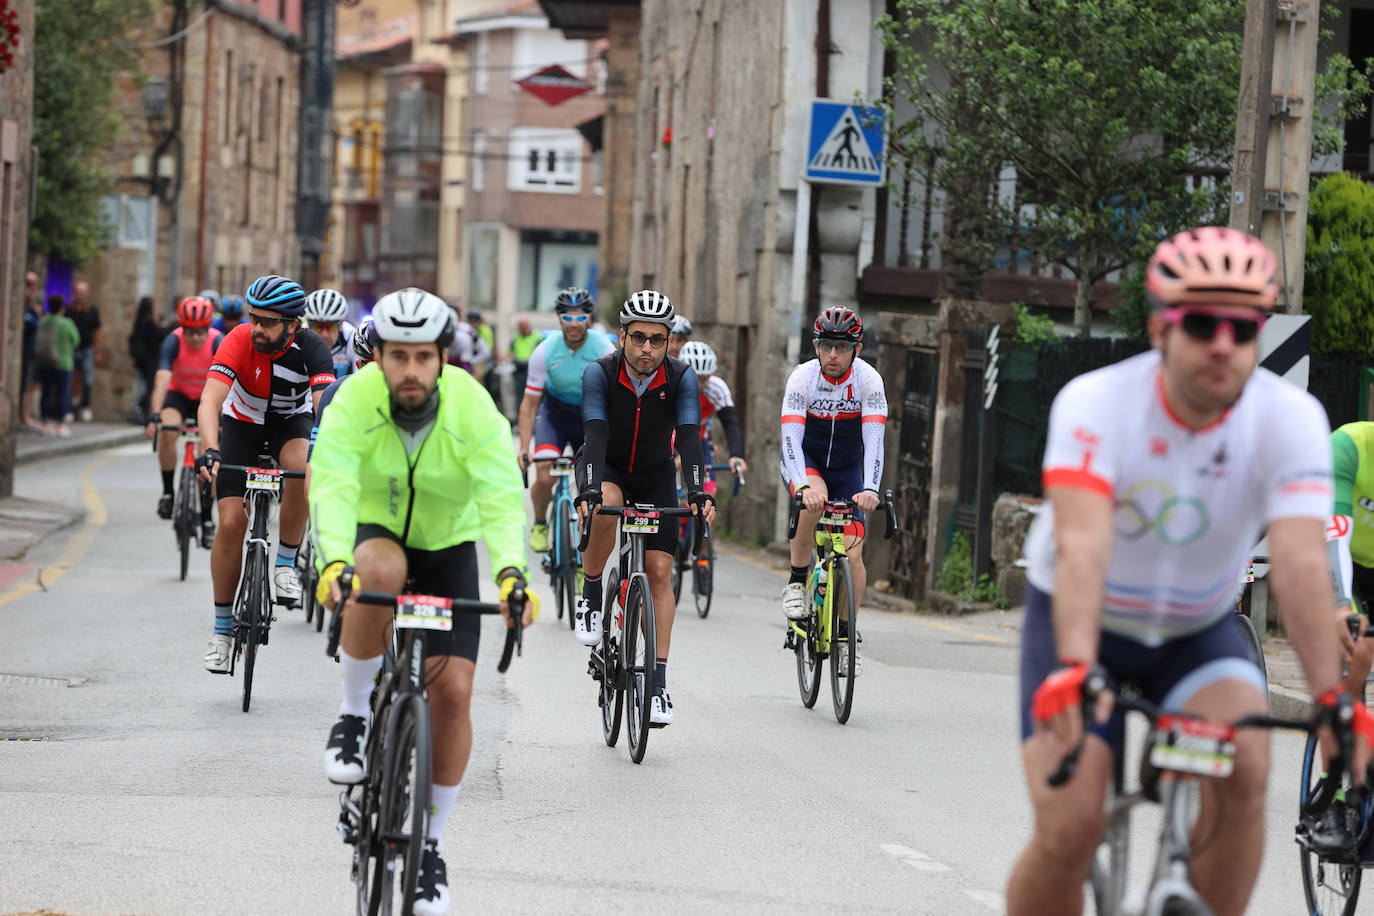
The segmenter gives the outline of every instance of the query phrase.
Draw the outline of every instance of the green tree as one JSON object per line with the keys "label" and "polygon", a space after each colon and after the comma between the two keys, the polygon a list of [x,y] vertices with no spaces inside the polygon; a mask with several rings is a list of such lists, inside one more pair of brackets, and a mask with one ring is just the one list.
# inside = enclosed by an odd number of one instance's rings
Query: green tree
{"label": "green tree", "polygon": [[100,154],[119,137],[121,118],[113,103],[121,73],[138,72],[139,54],[123,37],[143,31],[151,21],[154,7],[151,0],[37,0],[35,8],[35,67],[33,141],[39,152],[35,210],[30,227],[29,253],[77,263],[96,255],[101,248],[100,199],[112,186],[112,177],[101,162]]}
{"label": "green tree", "polygon": [[1343,172],[1318,181],[1310,196],[1304,274],[1304,310],[1313,316],[1312,348],[1315,353],[1340,353],[1367,357],[1374,355],[1374,186]]}

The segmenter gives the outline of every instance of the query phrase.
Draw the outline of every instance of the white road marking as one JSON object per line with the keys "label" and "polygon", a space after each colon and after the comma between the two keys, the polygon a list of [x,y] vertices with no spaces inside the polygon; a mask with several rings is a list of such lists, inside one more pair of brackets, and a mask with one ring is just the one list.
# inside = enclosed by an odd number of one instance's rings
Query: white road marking
{"label": "white road marking", "polygon": [[903,861],[910,866],[920,871],[931,872],[950,871],[951,867],[933,859],[926,855],[906,846],[895,844],[881,844],[881,848],[889,854]]}
{"label": "white road marking", "polygon": [[966,890],[963,892],[970,898],[986,906],[993,911],[1000,914],[1004,912],[1004,899],[1003,895],[992,891],[984,890]]}

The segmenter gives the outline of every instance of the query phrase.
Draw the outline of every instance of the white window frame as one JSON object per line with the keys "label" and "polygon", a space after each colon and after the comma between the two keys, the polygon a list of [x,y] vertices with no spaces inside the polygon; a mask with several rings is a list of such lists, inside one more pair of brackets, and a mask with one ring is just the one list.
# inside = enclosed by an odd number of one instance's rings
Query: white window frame
{"label": "white window frame", "polygon": [[474,130],[472,141],[471,191],[480,192],[485,190],[485,169],[486,135],[485,131],[479,128]]}
{"label": "white window frame", "polygon": [[490,44],[489,33],[481,31],[478,35],[474,57],[474,93],[480,95],[486,95],[489,89],[489,72]]}
{"label": "white window frame", "polygon": [[[574,194],[580,193],[585,141],[576,129],[563,129],[546,127],[512,128],[508,141],[507,186],[510,191]],[[551,154],[554,158],[556,168],[551,171],[546,167]],[[537,168],[531,171],[530,160],[532,152],[536,157]]]}

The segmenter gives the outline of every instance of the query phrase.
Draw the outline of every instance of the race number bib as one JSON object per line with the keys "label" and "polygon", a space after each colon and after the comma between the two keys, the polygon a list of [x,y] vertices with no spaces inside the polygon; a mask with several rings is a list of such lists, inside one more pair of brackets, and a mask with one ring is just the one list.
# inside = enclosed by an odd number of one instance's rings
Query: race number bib
{"label": "race number bib", "polygon": [[627,532],[645,535],[658,534],[660,523],[660,516],[658,512],[652,511],[631,510],[626,509],[622,518],[622,529]]}
{"label": "race number bib", "polygon": [[450,599],[438,596],[416,595],[403,595],[399,599],[394,620],[395,627],[403,629],[418,629],[444,631],[452,631],[452,604]]}
{"label": "race number bib", "polygon": [[251,490],[263,490],[271,492],[277,492],[281,489],[282,471],[275,469],[252,469],[246,473],[246,489]]}
{"label": "race number bib", "polygon": [[1203,776],[1226,777],[1233,771],[1235,751],[1234,726],[1182,716],[1162,715],[1158,718],[1152,738],[1150,763],[1158,769]]}

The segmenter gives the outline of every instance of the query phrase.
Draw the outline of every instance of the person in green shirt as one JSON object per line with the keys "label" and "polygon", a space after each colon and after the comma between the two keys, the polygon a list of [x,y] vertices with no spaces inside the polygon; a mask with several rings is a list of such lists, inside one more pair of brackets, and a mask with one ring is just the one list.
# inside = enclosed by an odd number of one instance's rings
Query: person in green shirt
{"label": "person in green shirt", "polygon": [[[377,358],[339,387],[321,421],[310,463],[309,500],[316,553],[325,560],[317,596],[330,609],[341,600],[340,577],[355,569],[351,587],[395,593],[411,588],[416,593],[473,600],[479,598],[476,540],[483,538],[500,590],[502,612],[511,627],[509,595],[525,586],[523,481],[510,452],[511,428],[477,380],[457,367],[445,366],[445,355],[456,331],[456,315],[438,296],[410,287],[382,297],[373,310]],[[439,845],[473,746],[470,707],[480,627],[475,615],[457,614],[449,631],[423,630],[427,690],[433,728],[431,815],[413,911],[428,916],[448,911],[449,891]],[[362,782],[373,682],[382,664],[392,610],[348,601],[344,605],[340,646],[343,699],[324,754],[326,777],[338,785]],[[527,626],[538,613],[537,597],[528,592],[522,620]]]}
{"label": "person in green shirt", "polygon": [[513,387],[518,399],[523,391],[528,375],[528,364],[533,351],[543,339],[543,335],[533,330],[528,319],[520,318],[517,323],[516,332],[511,341],[510,354],[515,366]]}
{"label": "person in green shirt", "polygon": [[[1333,462],[1333,510],[1326,531],[1330,567],[1339,615],[1343,618],[1353,611],[1362,614],[1362,628],[1367,626],[1367,609],[1374,596],[1374,422],[1356,421],[1337,428],[1331,435]],[[1352,640],[1346,627],[1342,626],[1340,631],[1348,663],[1347,689],[1354,696],[1363,696],[1365,682],[1374,661],[1374,639]]]}
{"label": "person in green shirt", "polygon": [[63,420],[72,412],[71,378],[74,367],[74,353],[80,341],[80,333],[75,323],[66,314],[66,303],[62,296],[54,295],[49,298],[49,313],[40,321],[35,338],[35,356],[37,373],[42,387],[41,408],[44,432],[63,437],[70,436],[70,431]]}

